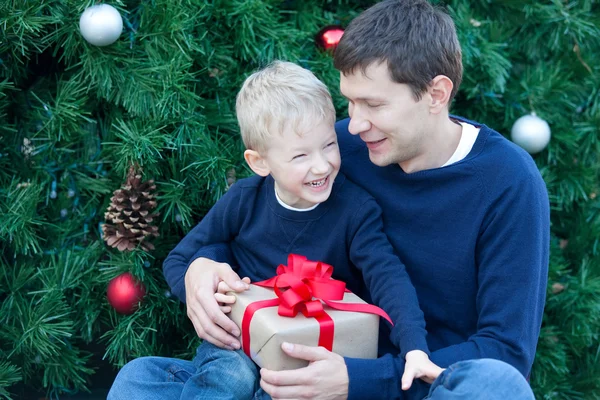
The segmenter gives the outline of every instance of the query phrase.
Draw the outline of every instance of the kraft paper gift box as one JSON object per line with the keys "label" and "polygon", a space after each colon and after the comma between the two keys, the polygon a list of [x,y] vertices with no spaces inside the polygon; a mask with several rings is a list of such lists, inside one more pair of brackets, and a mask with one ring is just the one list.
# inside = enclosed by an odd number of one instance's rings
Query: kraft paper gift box
{"label": "kraft paper gift box", "polygon": [[[295,359],[286,355],[281,348],[281,343],[286,342],[314,346],[318,345],[320,333],[320,324],[314,317],[306,317],[300,313],[294,317],[287,317],[278,315],[278,306],[272,306],[256,310],[250,320],[249,331],[250,350],[245,352],[260,366],[272,370],[286,370],[304,367],[308,365],[308,361]],[[354,358],[377,358],[379,323],[379,315],[367,313],[335,310],[323,304],[324,311],[332,318],[334,325],[334,330],[332,351],[341,355]],[[235,293],[236,299],[229,316],[240,328],[242,335],[242,344],[244,335],[248,333],[243,331],[242,320],[248,306],[257,302],[277,298],[273,289],[257,286],[253,284],[250,289],[242,293]],[[340,302],[368,304],[357,296],[347,292]]]}

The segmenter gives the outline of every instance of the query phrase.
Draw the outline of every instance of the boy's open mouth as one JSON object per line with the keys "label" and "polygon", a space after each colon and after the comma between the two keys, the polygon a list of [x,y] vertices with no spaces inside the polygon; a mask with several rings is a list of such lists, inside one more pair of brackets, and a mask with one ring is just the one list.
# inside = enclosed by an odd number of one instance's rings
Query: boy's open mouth
{"label": "boy's open mouth", "polygon": [[316,188],[324,186],[326,184],[329,177],[329,175],[321,179],[312,181],[305,184],[311,187]]}

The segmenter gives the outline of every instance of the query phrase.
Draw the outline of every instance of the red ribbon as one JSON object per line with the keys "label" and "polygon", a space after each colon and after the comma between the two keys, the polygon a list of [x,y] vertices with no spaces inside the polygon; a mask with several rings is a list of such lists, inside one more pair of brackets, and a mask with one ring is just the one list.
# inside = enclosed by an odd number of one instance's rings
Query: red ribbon
{"label": "red ribbon", "polygon": [[294,317],[300,312],[306,317],[313,317],[319,322],[320,330],[318,345],[332,351],[334,332],[334,325],[333,321],[323,308],[323,303],[334,309],[345,311],[369,313],[378,315],[393,324],[389,316],[381,309],[373,305],[360,303],[342,303],[332,300],[343,300],[344,294],[347,290],[343,281],[332,279],[333,266],[319,261],[309,261],[306,257],[290,253],[287,265],[279,265],[276,271],[277,275],[267,280],[253,283],[258,286],[273,288],[277,298],[252,303],[246,308],[242,320],[242,346],[246,354],[250,357],[250,337],[249,333],[250,323],[255,312],[261,308],[278,306],[278,314],[287,317]]}

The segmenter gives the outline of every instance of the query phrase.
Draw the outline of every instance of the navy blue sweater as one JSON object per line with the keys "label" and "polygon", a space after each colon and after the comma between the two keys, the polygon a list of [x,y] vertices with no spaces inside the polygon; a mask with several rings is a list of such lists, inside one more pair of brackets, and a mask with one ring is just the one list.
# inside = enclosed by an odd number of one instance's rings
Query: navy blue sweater
{"label": "navy blue sweater", "polygon": [[[378,167],[370,162],[367,148],[360,138],[348,133],[348,119],[336,124],[342,155],[342,168],[348,178],[360,184],[376,198],[383,211],[384,227],[392,244],[405,264],[416,290],[425,316],[432,361],[443,368],[465,359],[492,358],[504,361],[514,366],[524,375],[529,374],[534,358],[542,320],[546,289],[549,257],[549,201],[544,182],[530,155],[488,127],[467,121],[481,128],[475,144],[465,159],[449,166],[407,174],[397,165]],[[389,354],[374,361],[347,359],[351,399],[402,398],[399,382],[404,368],[404,361]],[[415,385],[412,398],[422,398],[425,385]]]}
{"label": "navy blue sweater", "polygon": [[383,230],[381,209],[373,198],[339,173],[335,180],[330,198],[312,210],[301,212],[286,209],[276,200],[273,177],[264,178],[256,176],[238,181],[229,190],[213,207],[198,225],[190,231],[168,256],[163,267],[165,276],[175,295],[185,302],[184,276],[189,265],[196,257],[198,250],[215,243],[230,242],[232,254],[235,260],[232,264],[240,276],[249,276],[253,282],[273,277],[278,264],[285,264],[290,253],[302,254],[310,260],[324,261],[334,267],[333,277],[346,282],[348,288],[366,301],[375,303],[387,312],[395,323],[390,336],[388,323],[383,324],[393,343],[401,349],[402,356],[409,351],[417,349],[428,352],[424,317],[419,307],[415,290],[411,283],[405,268],[396,255]]}
{"label": "navy blue sweater", "polygon": [[[465,159],[449,166],[407,174],[397,165],[377,167],[369,161],[367,148],[359,138],[348,133],[348,118],[336,124],[342,157],[342,170],[347,177],[369,191],[382,208],[385,230],[393,246],[405,264],[418,295],[420,306],[424,312],[432,361],[444,368],[464,359],[491,358],[502,360],[514,366],[524,375],[528,375],[533,362],[543,314],[549,255],[549,202],[544,182],[531,157],[521,149],[488,127],[467,121],[481,127],[477,140]],[[380,353],[385,355],[376,360],[346,359],[350,382],[348,399],[423,399],[429,387],[417,379],[408,393],[402,392],[400,381],[404,368],[404,360],[382,335],[380,339]],[[228,245],[207,246],[196,255],[225,261],[231,258]]]}

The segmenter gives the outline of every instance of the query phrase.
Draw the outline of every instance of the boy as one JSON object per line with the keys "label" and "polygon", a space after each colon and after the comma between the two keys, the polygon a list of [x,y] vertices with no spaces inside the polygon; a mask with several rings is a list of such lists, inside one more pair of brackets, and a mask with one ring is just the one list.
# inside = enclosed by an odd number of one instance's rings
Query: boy
{"label": "boy", "polygon": [[[244,153],[245,160],[257,176],[238,181],[168,256],[164,264],[165,277],[172,287],[178,285],[172,279],[198,249],[210,244],[230,241],[240,274],[255,282],[274,276],[276,265],[286,262],[288,253],[297,253],[333,265],[335,278],[345,281],[351,291],[360,291],[363,278],[371,292],[355,292],[361,297],[383,307],[396,323],[390,337],[405,355],[407,366],[402,386],[407,389],[416,376],[431,383],[442,370],[428,359],[425,326],[415,293],[403,265],[394,253],[382,229],[381,211],[376,203],[367,193],[339,175],[340,157],[334,125],[335,112],[327,87],[310,72],[290,62],[276,62],[250,76],[245,82],[237,98],[236,111],[243,141],[247,149]],[[249,398],[258,388],[258,370],[242,351],[222,349],[206,341],[200,345],[194,363],[197,367],[197,374],[186,382],[181,398],[189,398],[200,393],[206,398]],[[226,312],[235,297],[223,295],[229,289],[222,283],[216,297]]]}

